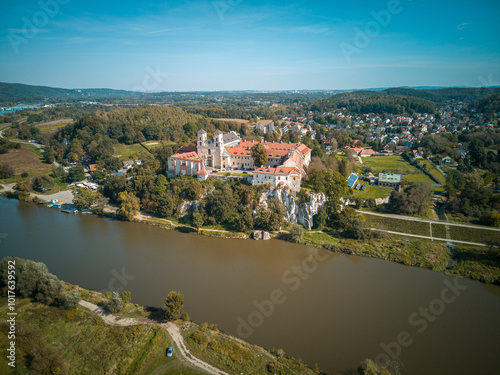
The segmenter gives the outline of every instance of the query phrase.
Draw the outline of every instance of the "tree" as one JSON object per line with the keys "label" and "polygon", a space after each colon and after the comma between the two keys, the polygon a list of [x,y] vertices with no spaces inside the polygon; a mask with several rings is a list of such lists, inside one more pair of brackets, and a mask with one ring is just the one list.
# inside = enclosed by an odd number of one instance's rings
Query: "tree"
{"label": "tree", "polygon": [[431,184],[425,181],[416,181],[408,186],[402,193],[395,190],[391,193],[391,204],[394,211],[398,213],[413,214],[422,214],[429,207],[434,190]]}
{"label": "tree", "polygon": [[85,179],[85,175],[84,168],[82,164],[77,164],[76,166],[69,169],[67,177],[67,182],[73,182],[80,181]]}
{"label": "tree", "polygon": [[63,281],[59,280],[55,275],[48,273],[42,276],[41,280],[39,280],[36,286],[34,293],[34,300],[49,305],[55,304],[55,303],[60,301],[65,289],[65,285]]}
{"label": "tree", "polygon": [[8,178],[12,177],[15,173],[14,169],[8,164],[7,163],[3,163],[1,164],[0,165],[0,179]]}
{"label": "tree", "polygon": [[125,305],[131,301],[131,292],[129,291],[123,291],[121,294],[121,298]]}
{"label": "tree", "polygon": [[329,220],[334,220],[340,210],[341,202],[341,198],[347,195],[349,190],[346,179],[337,172],[333,171],[329,169],[322,170],[322,189],[325,194],[327,199],[326,206],[326,212]]}
{"label": "tree", "polygon": [[446,178],[445,187],[449,197],[453,197],[460,191],[465,187],[466,181],[464,174],[454,169],[450,169],[447,173]]}
{"label": "tree", "polygon": [[356,212],[353,208],[349,207],[345,207],[341,212],[338,217],[338,222],[339,226],[343,229],[343,236],[350,238],[361,239],[365,239],[370,237],[371,231],[365,228],[365,221],[363,217]]}
{"label": "tree", "polygon": [[256,143],[251,149],[251,155],[253,158],[255,167],[258,168],[268,163],[268,157],[266,148],[264,147],[262,143]]}
{"label": "tree", "polygon": [[244,206],[241,210],[238,223],[238,229],[239,231],[244,232],[248,230],[252,230],[254,226],[254,221],[253,212],[251,208],[250,207]]}
{"label": "tree", "polygon": [[195,228],[198,229],[203,226],[204,222],[203,216],[199,211],[195,211],[192,216],[192,223]]}
{"label": "tree", "polygon": [[165,311],[165,318],[168,320],[175,320],[180,318],[182,314],[183,310],[184,302],[184,298],[183,294],[175,291],[170,291],[166,299],[164,307]]}
{"label": "tree", "polygon": [[61,300],[60,305],[62,309],[70,310],[76,308],[81,298],[80,292],[76,289],[74,289],[72,293],[65,293],[61,298]]}
{"label": "tree", "polygon": [[120,204],[119,215],[129,221],[133,219],[140,209],[140,202],[138,198],[133,194],[125,191],[120,193],[118,197],[118,200]]}
{"label": "tree", "polygon": [[339,164],[339,172],[346,178],[350,176],[352,172],[352,165],[350,161],[345,159],[342,159]]}
{"label": "tree", "polygon": [[73,204],[80,210],[88,210],[97,203],[102,196],[99,192],[95,192],[85,187],[80,187],[82,188],[77,188],[74,194],[73,200]]}
{"label": "tree", "polygon": [[117,313],[123,310],[124,306],[124,302],[120,296],[117,292],[113,292],[111,296],[109,298],[106,304],[106,306],[107,310],[111,313]]}
{"label": "tree", "polygon": [[39,175],[33,178],[33,189],[41,192],[52,187],[54,185],[54,181],[53,180],[50,176],[46,175]]}
{"label": "tree", "polygon": [[113,202],[118,202],[118,198],[120,193],[126,190],[127,186],[127,181],[125,177],[116,175],[110,175],[106,180],[103,187],[103,192],[104,196],[108,197]]}
{"label": "tree", "polygon": [[304,229],[301,225],[297,224],[294,224],[290,230],[290,231],[287,237],[287,240],[294,243],[302,243],[303,238],[304,234]]}

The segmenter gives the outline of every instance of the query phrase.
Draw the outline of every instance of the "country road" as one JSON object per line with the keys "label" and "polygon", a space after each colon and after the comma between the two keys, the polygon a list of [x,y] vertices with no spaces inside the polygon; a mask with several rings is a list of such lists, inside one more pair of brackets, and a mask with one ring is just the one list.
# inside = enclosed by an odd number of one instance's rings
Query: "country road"
{"label": "country road", "polygon": [[433,220],[411,217],[401,215],[391,214],[385,214],[370,212],[368,211],[356,210],[358,213],[377,216],[409,221],[429,223],[432,224],[439,224],[453,226],[468,228],[476,229],[480,229],[494,231],[500,231],[500,228],[496,228],[492,227],[475,225],[464,224],[454,223],[446,221]]}
{"label": "country road", "polygon": [[115,326],[129,326],[145,324],[158,324],[163,328],[167,330],[170,336],[176,345],[178,350],[174,353],[179,353],[189,364],[205,371],[210,374],[217,375],[229,375],[229,374],[193,356],[186,347],[182,336],[177,326],[171,322],[157,323],[145,318],[124,318],[111,315],[102,308],[92,303],[82,300],[78,303],[98,316],[107,324]]}

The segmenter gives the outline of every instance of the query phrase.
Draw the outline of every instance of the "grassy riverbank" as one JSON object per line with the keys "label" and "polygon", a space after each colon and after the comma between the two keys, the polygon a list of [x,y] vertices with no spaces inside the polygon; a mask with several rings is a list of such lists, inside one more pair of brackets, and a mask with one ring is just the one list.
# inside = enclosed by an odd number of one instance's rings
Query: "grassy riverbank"
{"label": "grassy riverbank", "polygon": [[[128,327],[116,327],[105,324],[99,317],[82,307],[67,311],[59,308],[31,302],[27,299],[17,299],[16,304],[17,319],[16,324],[16,370],[12,374],[28,373],[51,374],[147,374],[158,373],[199,375],[204,373],[188,366],[177,358],[167,358],[164,351],[173,343],[167,331],[155,325],[144,325]],[[7,349],[7,323],[3,321],[0,325],[0,345]],[[1,356],[0,365],[3,374],[9,373],[5,356]],[[6,299],[2,297],[0,312],[6,317],[7,309]]]}
{"label": "grassy riverbank", "polygon": [[377,258],[412,266],[424,268],[454,276],[500,285],[500,258],[497,250],[493,251],[487,248],[481,248],[467,245],[448,248],[442,244],[428,240],[410,238],[395,236],[387,236],[383,238],[366,240],[362,241],[344,238],[338,233],[334,231],[327,232],[306,232],[303,239],[304,244],[323,248],[333,251],[347,254]]}
{"label": "grassy riverbank", "polygon": [[[16,299],[16,370],[9,371],[5,356],[0,358],[0,373],[11,374],[29,373],[46,374],[152,374],[199,375],[206,373],[188,363],[181,355],[177,354],[170,358],[166,356],[166,349],[174,344],[166,329],[154,324],[145,324],[126,327],[107,325],[100,317],[81,306],[71,310],[63,310],[57,307],[32,302],[28,299]],[[205,323],[200,326],[194,323],[178,321],[177,324],[189,327],[182,331],[188,349],[197,357],[230,374],[271,374],[281,370],[290,375],[313,375],[317,372],[297,361],[269,351],[220,332],[216,327]],[[124,317],[147,318],[153,321],[163,319],[163,309],[146,307],[127,302],[123,311],[116,315]],[[102,305],[107,299],[103,294],[66,284],[68,290],[78,288],[83,300]],[[0,325],[0,345],[4,348],[8,348],[8,323],[3,321]],[[0,297],[0,311],[5,317],[8,310],[7,298]]]}

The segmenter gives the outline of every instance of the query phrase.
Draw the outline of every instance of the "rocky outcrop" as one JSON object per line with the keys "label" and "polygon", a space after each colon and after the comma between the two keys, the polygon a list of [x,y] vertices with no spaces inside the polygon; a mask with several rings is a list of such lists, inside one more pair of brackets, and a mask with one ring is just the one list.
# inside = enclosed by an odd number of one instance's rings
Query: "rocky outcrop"
{"label": "rocky outcrop", "polygon": [[270,240],[271,238],[270,233],[265,231],[254,231],[252,237],[253,239],[258,240]]}
{"label": "rocky outcrop", "polygon": [[259,205],[263,205],[267,209],[267,201],[271,198],[275,198],[282,203],[285,209],[285,219],[293,224],[301,224],[305,228],[310,230],[313,226],[313,216],[317,214],[319,209],[326,203],[326,196],[322,193],[313,194],[315,193],[310,193],[307,202],[301,202],[299,197],[294,196],[288,191],[284,189],[271,189],[262,195],[259,201]]}
{"label": "rocky outcrop", "polygon": [[180,214],[181,218],[182,217],[188,214],[189,212],[197,210],[200,204],[199,201],[183,201],[181,205],[179,210]]}

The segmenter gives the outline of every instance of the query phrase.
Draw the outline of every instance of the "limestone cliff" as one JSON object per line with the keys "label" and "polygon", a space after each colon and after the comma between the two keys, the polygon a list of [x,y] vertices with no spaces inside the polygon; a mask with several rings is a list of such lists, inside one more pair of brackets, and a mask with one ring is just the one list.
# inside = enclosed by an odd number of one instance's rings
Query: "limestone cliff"
{"label": "limestone cliff", "polygon": [[313,194],[315,193],[310,193],[307,202],[300,202],[301,198],[291,195],[286,189],[270,189],[260,197],[259,204],[267,208],[267,200],[274,197],[282,203],[285,209],[285,219],[293,224],[297,223],[303,226],[307,229],[311,229],[313,225],[313,216],[317,214],[320,207],[324,205],[326,201],[326,196],[322,193]]}

